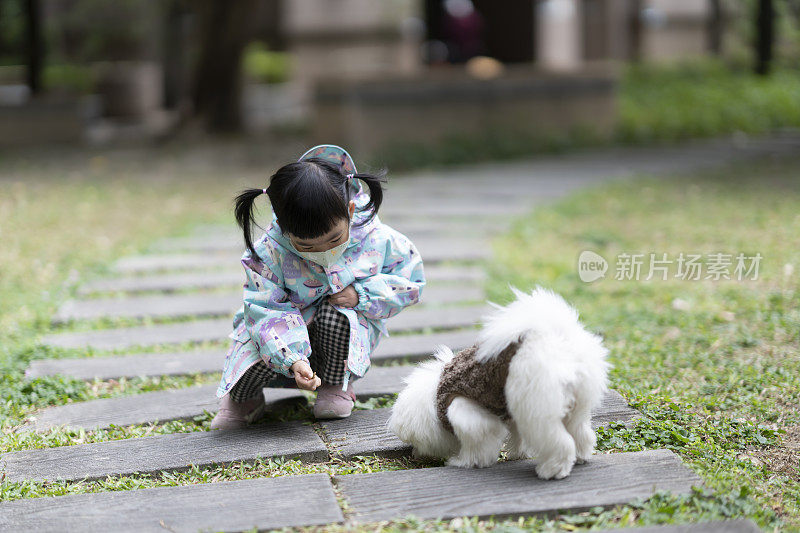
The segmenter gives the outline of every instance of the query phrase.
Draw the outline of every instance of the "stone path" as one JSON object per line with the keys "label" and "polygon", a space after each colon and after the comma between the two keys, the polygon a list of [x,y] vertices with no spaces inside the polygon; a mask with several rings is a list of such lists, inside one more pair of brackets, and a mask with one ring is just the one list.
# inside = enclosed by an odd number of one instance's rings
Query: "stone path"
{"label": "stone path", "polygon": [[[169,293],[177,291],[227,288],[227,287],[240,289],[245,281],[242,265],[237,263],[217,272],[203,271],[156,275],[128,276],[109,279],[99,279],[88,282],[78,289],[78,295],[85,297],[91,295],[114,292],[119,293],[144,293],[148,292]],[[425,265],[426,276],[440,283],[466,284],[470,285],[474,282],[482,282],[485,277],[482,267],[459,265],[455,266],[445,265]]]}
{"label": "stone path", "polygon": [[484,469],[469,469],[445,467],[335,476],[336,485],[346,497],[354,521],[373,522],[412,515],[425,519],[447,519],[463,516],[506,517],[556,511],[582,510],[596,506],[609,507],[627,503],[636,498],[646,497],[662,489],[684,494],[701,480],[680,462],[679,458],[667,449],[641,452],[597,455],[583,465],[576,465],[570,476],[558,481],[544,481],[536,478],[533,461],[509,461]]}
{"label": "stone path", "polygon": [[[198,373],[212,373],[220,370],[226,354],[222,350],[167,353],[148,353],[123,356],[103,356],[91,358],[51,359],[33,360],[27,370],[26,375],[30,379],[43,376],[62,374],[85,380],[100,379],[116,379],[122,377],[140,377],[166,375],[186,375]],[[405,359],[414,361],[429,357],[437,346],[443,344],[454,350],[459,350],[474,344],[476,330],[463,329],[420,335],[393,335],[383,340],[372,354],[371,360],[376,363]]]}
{"label": "stone path", "polygon": [[[396,519],[411,514],[424,518],[467,516],[513,516],[623,504],[664,489],[684,493],[700,480],[669,451],[653,451],[595,456],[565,480],[546,482],[536,479],[531,461],[504,462],[488,469],[468,470],[443,467],[336,476],[334,481],[348,513],[343,516],[328,475],[299,476],[0,502],[0,530],[198,530],[235,530]],[[739,143],[719,141],[665,149],[620,149],[420,173],[391,182],[381,219],[410,236],[423,254],[430,284],[425,294],[431,305],[405,311],[388,322],[393,332],[409,332],[383,340],[367,376],[355,384],[361,398],[397,392],[410,366],[378,366],[388,360],[424,358],[439,342],[457,349],[470,344],[485,306],[467,304],[484,298],[476,290],[484,278],[478,261],[491,258],[486,239],[507,227],[509,217],[582,187],[640,172],[665,173],[709,167],[772,153],[790,153],[800,148],[800,139],[785,137],[778,142]],[[113,279],[89,281],[80,291],[83,298],[64,307],[57,318],[69,328],[86,329],[82,321],[108,316],[178,320],[173,323],[95,331],[65,331],[44,336],[42,343],[58,347],[100,350],[139,349],[137,354],[33,362],[27,372],[30,378],[63,373],[84,379],[207,373],[218,376],[225,350],[145,353],[144,347],[224,339],[230,333],[231,319],[197,320],[198,316],[226,315],[238,307],[233,294],[200,291],[241,285],[241,235],[233,225],[200,228],[192,235],[154,243],[151,255],[120,259]],[[287,422],[253,427],[241,432],[196,432],[10,453],[0,457],[8,481],[94,478],[131,473],[186,469],[190,464],[210,465],[282,455],[312,461],[368,455],[406,455],[409,448],[386,431],[387,410],[356,411],[350,419],[317,423]],[[26,429],[40,431],[63,425],[82,428],[151,423],[188,418],[216,409],[215,384],[76,403],[43,409],[32,416]],[[595,426],[615,421],[629,423],[638,416],[618,394],[612,392],[592,419]],[[265,397],[272,406],[304,400],[305,396],[292,389],[265,389]],[[747,521],[721,524],[719,531],[747,531]],[[315,501],[297,514],[296,501]],[[104,294],[124,294],[113,300]],[[685,531],[702,531],[701,525]]]}
{"label": "stone path", "polygon": [[[0,504],[0,531],[7,532],[31,531],[60,533],[66,531],[97,532],[173,532],[265,530],[285,527],[317,525],[344,521],[328,476],[323,474],[307,475],[214,483],[175,487],[168,487],[45,498],[27,499]],[[299,513],[298,502],[313,502],[313,505],[304,505]]]}
{"label": "stone path", "polygon": [[[72,333],[61,333],[49,335],[43,338],[44,343],[55,347],[68,348],[92,348],[96,350],[111,350],[135,347],[145,347],[160,344],[172,344],[188,342],[223,341],[231,331],[232,323],[230,318],[211,320],[199,320],[150,326],[145,326]],[[389,333],[433,327],[445,329],[474,326],[480,318],[490,309],[485,305],[449,307],[444,309],[427,307],[408,310],[399,314],[387,323]]]}
{"label": "stone path", "polygon": [[[218,268],[230,266],[232,261],[231,254],[193,254],[176,254],[134,256],[121,259],[115,265],[115,271],[121,273],[154,272],[173,270],[187,270],[205,268]],[[426,262],[435,263],[447,261],[477,261],[488,258],[489,252],[487,242],[483,240],[466,240],[451,236],[445,243],[434,240],[427,240],[415,243],[420,253]]]}
{"label": "stone path", "polygon": [[[58,310],[53,319],[53,324],[61,324],[73,321],[106,318],[178,318],[183,317],[232,316],[238,308],[242,306],[242,287],[235,291],[218,294],[202,294],[168,295],[128,297],[124,299],[116,298],[104,298],[68,301]],[[425,286],[418,308],[430,306],[439,307],[445,304],[483,301],[483,290],[475,283],[466,284]]]}
{"label": "stone path", "polygon": [[[216,412],[217,401],[216,396],[217,383],[180,389],[147,392],[136,395],[72,403],[43,409],[30,419],[27,430],[43,431],[62,425],[78,429],[108,428],[112,425],[121,426],[190,419],[201,414],[205,411]],[[397,393],[402,386],[402,380],[411,370],[410,366],[374,367],[361,379],[357,380],[356,393],[360,400]],[[282,404],[297,402],[305,398],[298,389],[269,388],[264,390],[267,404],[275,409]]]}
{"label": "stone path", "polygon": [[[312,462],[327,461],[329,453],[344,458],[367,455],[391,457],[410,455],[410,448],[387,430],[390,409],[356,410],[349,419],[325,421],[317,425],[325,436],[325,443],[309,424],[294,422],[268,424],[245,430],[172,434],[63,447],[19,451],[5,454],[0,459],[0,466],[4,469],[7,481],[97,479],[112,475],[129,475],[133,473],[155,473],[165,470],[176,471],[185,470],[191,465],[203,466],[281,456]],[[618,393],[611,392],[592,418],[594,428],[613,422],[629,423],[640,415],[630,408]],[[301,400],[302,396],[298,394],[284,398]],[[400,383],[396,383],[395,392],[400,389]]]}

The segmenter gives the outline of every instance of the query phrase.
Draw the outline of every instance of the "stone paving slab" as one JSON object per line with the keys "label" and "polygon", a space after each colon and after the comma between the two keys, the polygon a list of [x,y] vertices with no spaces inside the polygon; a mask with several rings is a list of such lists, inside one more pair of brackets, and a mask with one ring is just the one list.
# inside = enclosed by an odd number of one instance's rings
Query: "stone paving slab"
{"label": "stone paving slab", "polygon": [[4,468],[6,481],[26,481],[98,479],[113,475],[149,474],[164,471],[179,471],[188,469],[192,465],[205,466],[243,461],[251,462],[259,458],[279,457],[294,458],[309,462],[320,462],[328,459],[328,452],[324,443],[310,425],[299,422],[284,422],[255,426],[240,430],[179,433],[88,444],[12,452],[0,455],[0,470]]}
{"label": "stone paving slab", "polygon": [[465,196],[453,199],[441,197],[432,201],[427,198],[408,199],[404,203],[401,195],[393,201],[387,194],[386,207],[381,209],[380,218],[390,224],[396,224],[399,228],[404,220],[422,217],[444,219],[448,217],[477,217],[486,218],[515,216],[527,212],[528,206],[525,197],[518,196],[511,201],[508,197],[494,198],[484,198],[478,195]]}
{"label": "stone paving slab", "polygon": [[[40,343],[63,348],[81,348],[90,347],[97,350],[111,350],[153,345],[224,340],[232,330],[232,319],[197,320],[186,322],[79,332],[70,332],[51,334],[42,338]],[[429,327],[447,328],[451,329],[474,325],[489,309],[483,305],[442,308],[431,308],[409,309],[391,318],[386,324],[390,332],[423,329]]]}
{"label": "stone paving slab", "polygon": [[[113,425],[122,426],[190,419],[205,412],[216,412],[218,405],[216,395],[217,384],[150,392],[135,395],[78,402],[45,408],[33,414],[24,430],[43,431],[63,425],[70,428],[101,429]],[[402,380],[413,368],[408,366],[372,367],[364,378],[357,380],[354,389],[360,400],[399,392],[403,386]],[[297,389],[266,388],[264,394],[269,407],[274,408],[282,404],[299,401],[304,398],[303,393]]]}
{"label": "stone paving slab", "polygon": [[[242,288],[229,293],[164,295],[80,300],[69,300],[60,307],[52,319],[52,324],[64,324],[72,321],[105,318],[174,318],[190,316],[200,317],[233,315],[242,304]],[[484,296],[482,288],[474,284],[453,286],[425,286],[419,305],[424,306],[481,301]]]}
{"label": "stone paving slab", "polygon": [[[0,504],[0,532],[30,531],[59,533],[66,531],[97,532],[174,532],[268,530],[279,528],[318,525],[344,521],[328,476],[324,474],[312,474],[171,487],[161,487],[144,489],[25,499]],[[313,505],[302,505],[302,512],[298,512],[298,502],[313,502]]]}
{"label": "stone paving slab", "polygon": [[[136,293],[141,292],[169,292],[198,289],[212,289],[226,287],[241,287],[246,280],[241,266],[237,262],[237,267],[219,271],[193,272],[186,272],[174,274],[160,274],[141,276],[119,277],[90,281],[78,288],[78,295],[85,296],[99,293],[118,292]],[[449,283],[453,282],[462,283],[479,282],[485,279],[485,272],[480,267],[459,265],[459,266],[435,264],[431,265],[425,264],[425,271],[426,279],[431,283]],[[432,286],[426,286],[425,291],[429,290]]]}
{"label": "stone paving slab", "polygon": [[[100,479],[108,476],[186,470],[190,465],[203,466],[281,456],[311,462],[328,460],[328,452],[323,442],[310,425],[298,421],[253,426],[242,430],[182,433],[71,446],[10,452],[0,456],[0,469],[4,470],[7,482],[25,481]],[[410,447],[398,439],[386,427],[391,412],[390,408],[370,410],[355,410],[349,419],[325,421],[321,423],[331,445],[339,456],[346,458],[362,455],[374,455],[392,457],[409,455]],[[613,390],[607,396],[593,419],[594,428],[612,421],[625,423],[639,416],[637,412],[627,406],[624,411],[617,408],[617,404],[625,401]]]}
{"label": "stone paving slab", "polygon": [[[170,270],[181,270],[207,268],[216,268],[228,266],[232,263],[238,263],[239,257],[227,252],[217,254],[201,253],[193,254],[189,253],[179,254],[145,255],[124,257],[118,260],[113,266],[113,271],[121,273],[152,272]],[[486,241],[482,239],[450,238],[444,239],[437,239],[415,240],[414,243],[426,263],[434,263],[450,261],[479,261],[490,257],[491,250]]]}
{"label": "stone paving slab", "polygon": [[577,511],[599,506],[604,507],[626,504],[635,499],[649,497],[656,491],[666,490],[680,494],[690,492],[692,485],[700,485],[700,479],[668,449],[639,452],[596,455],[585,464],[575,466],[571,475],[562,480],[541,480],[536,477],[533,461],[510,461],[482,469],[443,467],[336,476],[335,481],[353,513],[352,519],[358,522],[373,522],[413,516],[425,519],[447,519],[464,516],[501,517],[541,514],[556,511]]}
{"label": "stone paving slab", "polygon": [[[457,236],[486,236],[503,230],[508,227],[508,223],[502,219],[494,218],[483,220],[478,224],[468,220],[447,218],[439,220],[433,222],[424,216],[417,218],[400,218],[396,223],[385,221],[388,225],[406,235],[413,241],[417,239],[429,240],[433,238],[448,239]],[[235,225],[229,229],[225,226],[220,226],[219,230],[211,234],[203,233],[192,236],[159,239],[148,248],[150,252],[168,253],[182,251],[219,253],[217,252],[243,253],[245,249],[241,231]],[[519,194],[513,193],[514,198],[518,199]],[[254,240],[260,238],[261,232]],[[474,199],[474,195],[467,198]]]}
{"label": "stone paving slab", "polygon": [[[54,359],[33,360],[26,371],[26,379],[62,374],[85,380],[102,379],[100,380],[167,375],[186,375],[198,373],[211,373],[220,371],[226,354],[225,350],[189,351],[188,352],[139,354],[123,356],[107,356],[84,358]],[[437,345],[443,344],[456,351],[469,346],[475,341],[477,332],[473,330],[456,330],[422,335],[395,335],[381,340],[371,358],[374,363],[387,360],[404,359],[418,360],[430,356]]]}
{"label": "stone paving slab", "polygon": [[599,533],[618,533],[622,532],[627,533],[760,533],[761,529],[756,524],[750,520],[732,520],[728,521],[722,521],[687,524],[642,527],[608,530]]}
{"label": "stone paving slab", "polygon": [[[344,458],[351,458],[355,456],[372,455],[395,457],[409,455],[411,447],[397,438],[393,433],[388,430],[387,425],[391,412],[390,408],[369,410],[357,410],[347,419],[325,421],[321,422],[331,445],[335,449],[336,453]],[[594,429],[612,422],[628,423],[642,416],[637,411],[629,407],[624,399],[615,391],[609,391],[598,410],[593,414],[592,425]]]}

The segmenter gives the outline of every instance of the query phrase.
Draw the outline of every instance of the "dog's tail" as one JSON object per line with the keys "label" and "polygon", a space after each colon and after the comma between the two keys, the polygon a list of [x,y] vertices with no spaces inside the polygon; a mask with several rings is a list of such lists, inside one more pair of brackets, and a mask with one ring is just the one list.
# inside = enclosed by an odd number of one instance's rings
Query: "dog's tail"
{"label": "dog's tail", "polygon": [[566,376],[583,376],[580,387],[587,396],[586,402],[596,407],[607,387],[607,373],[610,365],[606,360],[609,351],[604,347],[600,336],[589,331],[580,323],[577,310],[566,302],[561,296],[550,290],[537,286],[529,295],[512,287],[516,300],[504,307],[496,306],[496,311],[486,318],[478,339],[476,358],[480,361],[487,361],[499,354],[511,343],[522,342],[525,353],[529,354],[531,368],[535,368],[533,380],[565,384]]}
{"label": "dog's tail", "polygon": [[510,344],[522,340],[527,335],[555,333],[568,337],[575,332],[576,326],[580,327],[578,320],[578,312],[559,295],[548,289],[538,286],[529,294],[510,287],[516,297],[515,301],[504,307],[491,303],[496,311],[484,317],[482,329],[478,337],[478,347],[475,358],[482,362],[492,358],[501,352]]}
{"label": "dog's tail", "polygon": [[407,386],[400,393],[393,407],[388,427],[401,440],[412,445],[418,453],[428,456],[445,458],[452,454],[457,445],[455,437],[444,428],[438,418],[436,407],[436,393],[443,366],[453,358],[453,353],[447,346],[438,346],[433,358],[420,363],[404,381]]}

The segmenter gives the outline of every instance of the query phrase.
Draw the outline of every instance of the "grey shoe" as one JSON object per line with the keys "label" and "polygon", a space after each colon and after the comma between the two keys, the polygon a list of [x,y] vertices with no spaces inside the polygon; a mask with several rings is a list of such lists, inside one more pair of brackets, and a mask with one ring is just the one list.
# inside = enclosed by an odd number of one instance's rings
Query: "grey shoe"
{"label": "grey shoe", "polygon": [[218,412],[211,423],[210,429],[240,429],[246,427],[249,423],[258,418],[264,413],[266,405],[262,394],[243,402],[235,402],[230,398],[230,394],[226,394],[220,401],[220,407]]}
{"label": "grey shoe", "polygon": [[317,398],[313,410],[315,418],[320,419],[333,419],[349,417],[352,411],[356,397],[352,387],[352,382],[348,386],[347,391],[343,391],[341,385],[322,384],[317,390]]}

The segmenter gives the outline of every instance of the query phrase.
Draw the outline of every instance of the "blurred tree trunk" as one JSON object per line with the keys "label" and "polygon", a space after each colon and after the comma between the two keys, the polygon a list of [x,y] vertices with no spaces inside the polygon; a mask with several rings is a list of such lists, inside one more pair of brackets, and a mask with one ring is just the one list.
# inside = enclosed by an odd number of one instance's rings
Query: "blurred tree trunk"
{"label": "blurred tree trunk", "polygon": [[758,0],[757,14],[756,19],[756,63],[755,72],[760,75],[767,75],[770,71],[773,54],[773,49],[775,37],[775,13],[773,0]]}
{"label": "blurred tree trunk", "polygon": [[208,128],[215,132],[234,132],[242,129],[241,106],[241,96],[242,82],[240,69],[243,48],[251,38],[253,15],[259,0],[198,0],[194,3],[198,14],[200,47],[194,82],[193,101],[195,113],[204,119]]}
{"label": "blurred tree trunk", "polygon": [[629,10],[628,20],[629,34],[629,50],[628,59],[633,62],[639,62],[642,58],[642,42],[643,38],[642,33],[642,14],[643,4],[642,0],[631,0]]}
{"label": "blurred tree trunk", "polygon": [[41,32],[41,15],[39,0],[26,0],[25,5],[26,29],[26,47],[27,65],[26,82],[32,95],[38,95],[41,91],[41,75],[43,50]]}
{"label": "blurred tree trunk", "polygon": [[708,30],[708,40],[709,50],[715,55],[719,56],[722,52],[722,37],[724,25],[722,7],[722,0],[710,0],[710,12]]}

